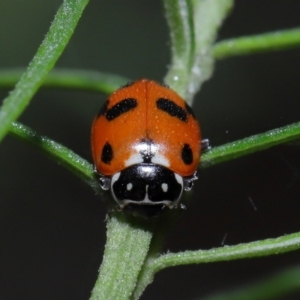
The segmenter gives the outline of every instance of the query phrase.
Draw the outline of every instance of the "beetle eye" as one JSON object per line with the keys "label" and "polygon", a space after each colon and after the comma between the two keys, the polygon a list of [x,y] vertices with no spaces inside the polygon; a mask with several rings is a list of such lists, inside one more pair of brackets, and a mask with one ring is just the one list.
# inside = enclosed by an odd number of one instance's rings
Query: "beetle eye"
{"label": "beetle eye", "polygon": [[110,180],[111,182],[110,178],[107,177],[102,175],[99,179],[100,185],[100,187],[104,190],[109,190],[110,186]]}
{"label": "beetle eye", "polygon": [[184,190],[186,191],[190,191],[192,188],[194,184],[194,181],[198,179],[197,172],[197,171],[191,176],[193,177],[184,178]]}

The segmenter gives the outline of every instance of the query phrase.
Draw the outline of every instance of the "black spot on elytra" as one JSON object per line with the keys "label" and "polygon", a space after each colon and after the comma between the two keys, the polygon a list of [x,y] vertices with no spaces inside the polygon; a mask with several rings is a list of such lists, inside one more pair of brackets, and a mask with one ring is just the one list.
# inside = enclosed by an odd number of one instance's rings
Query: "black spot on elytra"
{"label": "black spot on elytra", "polygon": [[189,144],[184,144],[183,148],[182,149],[181,155],[183,162],[187,165],[191,164],[193,161],[193,154],[191,148]]}
{"label": "black spot on elytra", "polygon": [[102,150],[101,159],[102,162],[106,164],[110,164],[111,161],[113,157],[113,150],[111,145],[107,142],[104,146]]}
{"label": "black spot on elytra", "polygon": [[186,103],[185,102],[185,106],[186,110],[189,114],[193,116],[193,118],[197,118],[196,117],[191,107]]}
{"label": "black spot on elytra", "polygon": [[164,111],[170,115],[176,117],[182,121],[187,122],[188,118],[186,110],[179,106],[171,100],[164,98],[158,98],[156,102],[157,108],[158,108]]}
{"label": "black spot on elytra", "polygon": [[109,121],[113,120],[123,114],[135,108],[138,104],[136,99],[132,98],[127,98],[122,100],[110,108],[106,110],[105,115],[107,120]]}

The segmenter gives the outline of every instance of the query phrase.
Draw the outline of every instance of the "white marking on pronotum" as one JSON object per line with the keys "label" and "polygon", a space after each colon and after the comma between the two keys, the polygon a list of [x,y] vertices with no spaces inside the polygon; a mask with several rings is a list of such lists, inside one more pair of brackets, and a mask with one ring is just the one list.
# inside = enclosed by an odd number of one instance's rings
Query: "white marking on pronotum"
{"label": "white marking on pronotum", "polygon": [[175,173],[174,174],[176,179],[178,183],[182,186],[183,186],[183,180],[181,176]]}
{"label": "white marking on pronotum", "polygon": [[128,167],[136,164],[143,163],[144,159],[144,158],[147,154],[151,159],[151,163],[161,165],[165,167],[170,167],[170,163],[168,159],[163,155],[159,153],[159,146],[152,144],[150,146],[146,143],[139,143],[139,144],[134,145],[133,150],[137,152],[133,154],[125,161],[125,166]]}
{"label": "white marking on pronotum", "polygon": [[136,153],[132,155],[125,161],[125,166],[128,167],[132,165],[138,164],[143,162],[143,159],[140,153]]}
{"label": "white marking on pronotum", "polygon": [[166,183],[162,183],[161,187],[162,187],[163,192],[167,192],[168,190],[168,184]]}
{"label": "white marking on pronotum", "polygon": [[132,189],[133,185],[132,183],[128,183],[126,187],[127,190],[130,191]]}
{"label": "white marking on pronotum", "polygon": [[168,159],[164,156],[158,153],[155,153],[154,157],[151,158],[151,162],[155,164],[161,165],[165,167],[169,167],[170,165],[170,163]]}
{"label": "white marking on pronotum", "polygon": [[111,187],[112,187],[114,183],[118,180],[121,174],[121,172],[117,172],[119,173],[114,174],[111,179]]}

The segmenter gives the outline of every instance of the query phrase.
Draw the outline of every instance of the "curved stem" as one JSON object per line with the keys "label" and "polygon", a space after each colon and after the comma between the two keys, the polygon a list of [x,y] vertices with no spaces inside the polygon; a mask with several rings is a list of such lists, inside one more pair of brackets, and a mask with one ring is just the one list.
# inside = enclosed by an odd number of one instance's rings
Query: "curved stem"
{"label": "curved stem", "polygon": [[283,30],[267,33],[250,36],[235,38],[221,41],[215,44],[213,51],[213,56],[217,59],[221,59],[233,56],[240,55],[244,55],[275,50],[282,50],[300,46],[300,28],[294,28],[296,29]]}
{"label": "curved stem", "polygon": [[88,2],[88,0],[65,0],[59,9],[51,26],[43,42],[39,48],[35,56],[29,65],[26,71],[22,76],[15,88],[4,101],[0,111],[0,142],[6,134],[10,126],[11,122],[18,118],[29,103],[32,97],[41,85],[48,72],[52,69],[55,63],[63,51],[69,40],[84,9]]}
{"label": "curved stem", "polygon": [[142,289],[152,282],[155,274],[159,271],[166,268],[176,266],[194,264],[214,262],[256,257],[278,254],[300,249],[300,233],[294,233],[276,238],[242,244],[231,246],[225,246],[208,250],[188,251],[177,253],[171,253],[163,255],[156,259],[150,261],[139,283],[140,284],[139,289]]}
{"label": "curved stem", "polygon": [[300,122],[271,130],[264,133],[248,137],[244,139],[236,141],[216,147],[212,148],[209,152],[203,154],[201,158],[201,169],[219,163],[223,162],[243,156],[249,154],[259,151],[264,150],[277,145],[290,141],[295,140],[300,138]]}
{"label": "curved stem", "polygon": [[14,122],[9,129],[9,133],[14,136],[36,147],[54,160],[68,169],[80,178],[82,179],[89,185],[96,190],[98,190],[98,181],[94,177],[93,166],[85,160],[71,150],[47,137],[39,134],[32,129],[20,123]]}
{"label": "curved stem", "polygon": [[194,47],[195,43],[194,36],[193,14],[191,0],[164,0],[166,16],[170,31],[172,60],[170,69],[165,77],[164,81],[174,89],[180,95],[185,98],[186,94],[186,90],[188,83],[188,75],[192,66],[194,54]]}
{"label": "curved stem", "polygon": [[[69,69],[55,68],[46,76],[42,84],[43,87],[70,89],[76,89],[92,91],[105,93],[106,94],[110,94],[120,87],[120,86],[124,85],[130,81],[129,79],[113,74],[96,71],[75,69]],[[14,86],[16,82],[20,79],[21,75],[24,73],[25,69],[2,69],[0,72],[0,88],[10,88]]]}
{"label": "curved stem", "polygon": [[227,16],[234,4],[233,0],[193,0],[194,8],[195,39],[195,51],[193,59],[193,64],[190,70],[188,81],[186,101],[191,105],[193,102],[195,95],[200,89],[203,83],[212,76],[214,65],[214,58],[212,54],[212,48],[219,29],[224,20]]}

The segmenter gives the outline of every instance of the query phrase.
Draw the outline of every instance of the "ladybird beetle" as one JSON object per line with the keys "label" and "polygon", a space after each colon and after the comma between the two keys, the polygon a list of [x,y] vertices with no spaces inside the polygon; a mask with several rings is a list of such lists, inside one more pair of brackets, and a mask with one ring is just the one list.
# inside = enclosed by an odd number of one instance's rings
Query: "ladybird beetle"
{"label": "ladybird beetle", "polygon": [[201,145],[200,128],[191,108],[178,94],[169,88],[147,79],[142,79],[128,84],[114,92],[107,100],[102,107],[92,126],[91,139],[92,152],[95,168],[100,177],[100,185],[103,190],[110,190],[119,210],[125,210],[142,217],[150,217],[158,215],[161,210],[166,207],[172,209],[178,206],[183,190],[190,190],[193,185],[193,181],[197,179],[196,170],[200,159]]}

